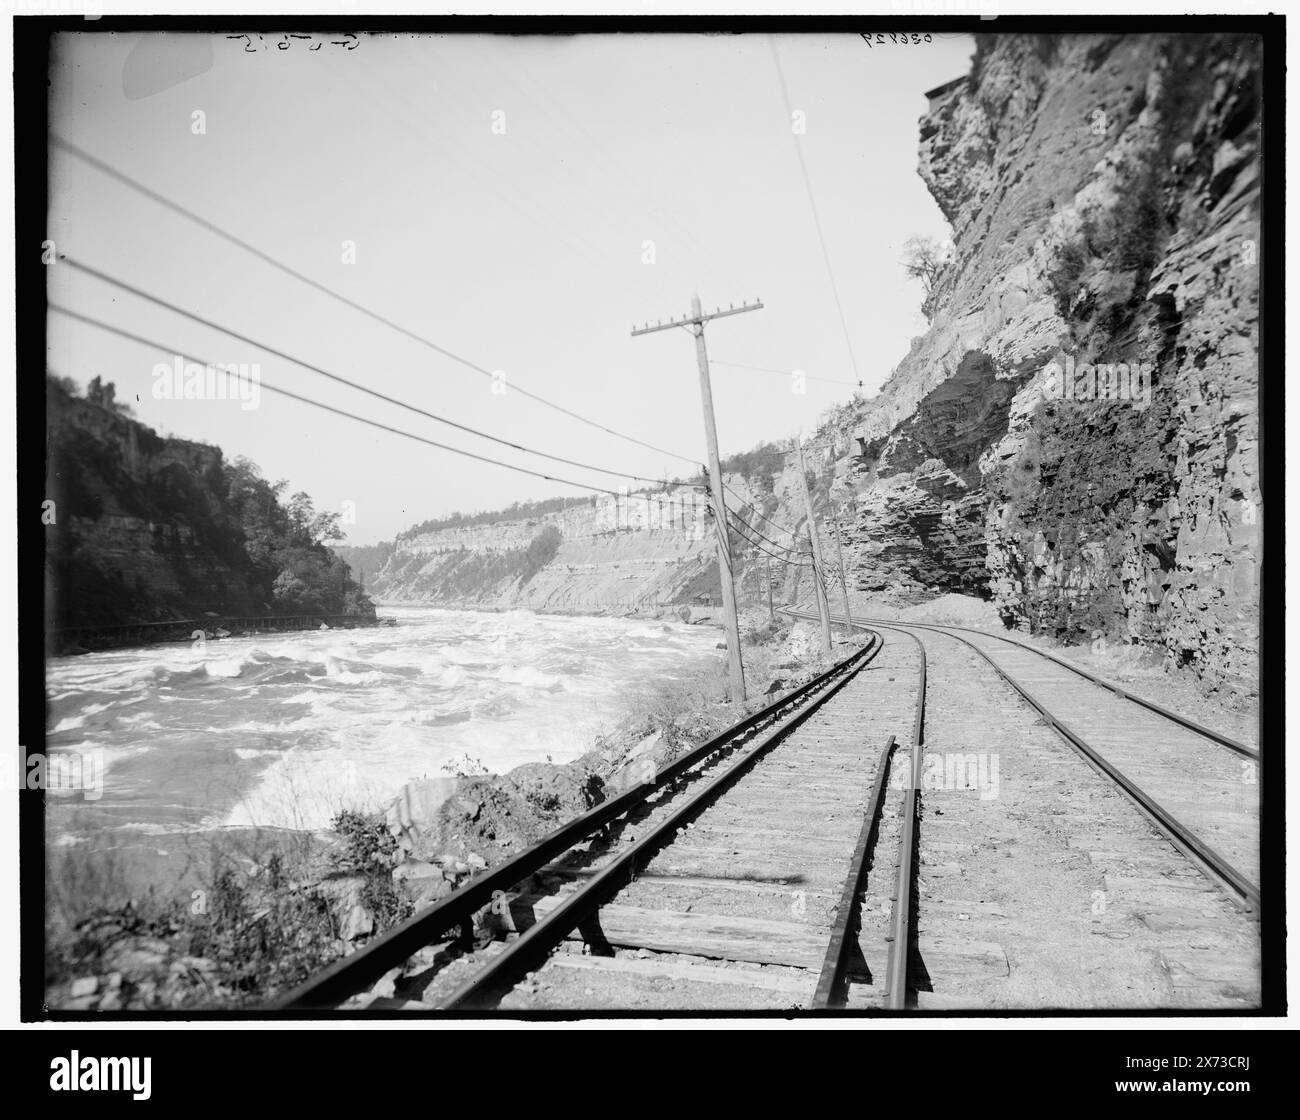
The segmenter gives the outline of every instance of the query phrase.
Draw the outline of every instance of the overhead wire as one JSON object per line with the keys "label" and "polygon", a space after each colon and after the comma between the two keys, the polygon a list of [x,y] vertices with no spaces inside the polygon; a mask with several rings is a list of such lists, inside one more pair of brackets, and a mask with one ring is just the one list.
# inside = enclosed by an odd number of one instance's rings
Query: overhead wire
{"label": "overhead wire", "polygon": [[[523,474],[595,493],[624,498],[632,497],[661,505],[673,505],[650,494],[641,493],[631,494],[534,470],[440,442],[322,402],[271,384],[259,378],[260,388],[348,419],[446,451]],[[86,324],[164,353],[176,355],[215,370],[223,370],[223,364],[207,361],[186,348],[178,348],[55,303],[49,303],[49,309]]]}
{"label": "overhead wire", "polygon": [[[855,380],[859,380],[859,373],[851,338],[839,293],[811,182],[799,136],[792,131],[792,137],[814,224],[843,333]],[[792,114],[789,94],[775,38],[769,35],[769,43],[775,66],[781,94],[786,110],[787,119],[791,119]]]}
{"label": "overhead wire", "polygon": [[[94,156],[54,133],[51,142],[113,179],[299,281],[391,329],[480,374],[493,379],[495,373],[455,353],[358,302],[334,290]],[[439,422],[521,452],[579,468],[660,486],[660,479],[572,460],[497,437],[374,390],[181,307],[108,274],[65,256],[64,261],[73,267],[184,317],[226,334],[349,387]],[[620,492],[534,471],[430,440],[264,383],[268,390],[455,453],[522,473],[599,493],[623,496]],[[514,384],[514,390],[572,418],[628,442],[696,466],[699,460],[688,457],[617,431]],[[52,309],[137,342],[172,352],[177,349],[56,305],[51,305]],[[777,529],[794,535],[792,530],[753,507],[753,513]],[[746,521],[746,527],[779,550],[791,552]],[[736,491],[724,483],[725,490],[744,502]]]}
{"label": "overhead wire", "polygon": [[731,517],[745,526],[745,528],[775,548],[785,552],[796,554],[798,550],[775,541],[765,535],[751,523],[746,521],[735,511],[728,507],[728,513]]}
{"label": "overhead wire", "polygon": [[595,465],[571,459],[514,442],[462,423],[384,393],[338,374],[230,327],[216,322],[64,254],[60,254],[59,260],[70,267],[171,312],[232,337],[335,382],[440,423],[520,452],[552,460],[563,464],[631,480],[661,485],[661,479]]}
{"label": "overhead wire", "polygon": [[[285,274],[468,369],[495,380],[494,372],[452,351],[316,280],[206,218],[156,191],[55,133],[50,133],[51,143],[131,189],[245,251]],[[589,426],[662,455],[695,465],[699,463],[699,458],[684,456],[608,427],[512,382],[513,391]]]}
{"label": "overhead wire", "polygon": [[[710,358],[710,364],[720,366],[774,374],[790,377],[796,371],[791,369],[781,369],[770,367],[765,367],[714,358]],[[804,373],[805,380],[848,386],[859,389],[863,387],[863,382],[826,377]]]}

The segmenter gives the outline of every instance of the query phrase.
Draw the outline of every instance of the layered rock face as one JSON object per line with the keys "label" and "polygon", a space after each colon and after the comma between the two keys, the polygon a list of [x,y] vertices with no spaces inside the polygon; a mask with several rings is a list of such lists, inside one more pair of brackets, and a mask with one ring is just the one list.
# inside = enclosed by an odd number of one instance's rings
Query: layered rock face
{"label": "layered rock face", "polygon": [[465,528],[448,528],[397,539],[393,557],[373,581],[373,591],[385,601],[527,607],[537,609],[629,607],[643,599],[671,601],[682,583],[706,568],[714,553],[703,494],[686,486],[653,495],[602,496],[577,500],[562,510],[533,518],[492,522]]}
{"label": "layered rock face", "polygon": [[77,396],[55,379],[47,378],[47,466],[42,520],[45,536],[45,624],[51,652],[62,647],[55,631],[190,619],[200,615],[239,616],[346,614],[373,618],[373,605],[358,590],[347,568],[315,538],[329,530],[316,516],[306,495],[295,495],[287,508],[276,497],[287,484],[270,485],[246,462],[227,463],[218,447],[178,438],[166,438],[99,399]]}
{"label": "layered rock face", "polygon": [[[400,537],[388,562],[370,582],[370,590],[384,602],[583,611],[701,607],[710,613],[722,599],[710,500],[703,486],[680,485],[656,492],[577,499],[564,509],[538,517],[497,521]],[[813,594],[809,565],[806,510],[793,454],[769,450],[767,469],[724,474],[732,518],[733,567],[739,600],[744,607],[766,608],[770,580],[773,605],[805,601]],[[824,510],[829,483],[852,441],[846,431],[829,431],[807,463],[819,517]]]}
{"label": "layered rock face", "polygon": [[217,447],[180,439],[159,437],[151,429],[112,410],[69,394],[51,382],[47,387],[48,462],[46,492],[51,502],[46,523],[46,619],[48,627],[101,625],[189,616],[202,610],[222,614],[255,614],[267,609],[249,575],[236,528],[224,506],[223,456]]}
{"label": "layered rock face", "polygon": [[965,589],[992,597],[1006,622],[1071,641],[1103,638],[1161,649],[1168,663],[1193,669],[1209,688],[1245,695],[1255,691],[1262,498],[1258,473],[1259,45],[1249,38],[1185,36],[980,36],[970,76],[938,92],[921,124],[921,174],[952,226],[955,251],[926,302],[933,319],[877,398],[862,406],[855,454],[839,463],[833,495],[854,511],[843,538],[857,587],[912,593]]}
{"label": "layered rock face", "polygon": [[[703,488],[681,486],[654,493],[580,499],[565,510],[526,520],[504,520],[466,528],[450,528],[398,539],[392,558],[373,581],[372,590],[385,601],[563,610],[605,610],[694,604],[702,598],[717,604],[721,593],[711,515]],[[733,508],[758,521],[752,509],[775,504],[770,492],[763,499],[749,494],[749,485],[738,476],[729,476],[736,495]],[[755,564],[748,562],[744,542],[736,541],[737,575],[752,582],[758,578]],[[538,556],[539,545],[549,539],[554,545]]]}

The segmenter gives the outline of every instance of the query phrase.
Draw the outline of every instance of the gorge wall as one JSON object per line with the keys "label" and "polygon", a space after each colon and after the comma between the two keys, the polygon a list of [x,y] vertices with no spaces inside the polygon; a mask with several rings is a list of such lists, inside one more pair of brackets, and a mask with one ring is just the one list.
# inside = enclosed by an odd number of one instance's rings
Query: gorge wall
{"label": "gorge wall", "polygon": [[177,438],[165,438],[112,405],[112,385],[105,400],[79,396],[72,385],[47,377],[46,408],[47,456],[43,521],[45,536],[45,622],[47,635],[64,628],[88,628],[194,618],[201,615],[338,614],[373,615],[373,605],[360,593],[346,566],[320,542],[331,531],[333,515],[317,515],[305,493],[282,505],[284,483],[268,484],[247,460],[226,461],[219,447]]}
{"label": "gorge wall", "polygon": [[54,626],[106,625],[166,618],[182,605],[223,614],[261,613],[263,607],[248,579],[238,571],[239,552],[228,547],[215,495],[224,489],[220,449],[181,439],[164,439],[119,412],[71,394],[51,382],[47,386],[47,423],[49,452],[46,492],[53,504],[46,532],[46,582],[47,624]]}
{"label": "gorge wall", "polygon": [[1248,694],[1256,688],[1262,495],[1258,467],[1259,44],[1245,37],[1111,36],[980,36],[970,75],[935,92],[921,126],[921,174],[952,226],[955,251],[927,298],[932,321],[875,400],[865,403],[856,431],[859,454],[844,465],[835,495],[855,511],[844,537],[859,588],[969,589],[992,597],[1006,622],[1069,641],[1105,638],[1161,649],[1169,664],[1192,669],[1209,688]]}
{"label": "gorge wall", "polygon": [[[721,589],[708,499],[703,487],[680,485],[649,493],[592,496],[543,515],[399,536],[391,559],[367,586],[382,601],[555,610],[673,609],[688,606],[709,608],[720,603]],[[763,518],[799,531],[807,524],[796,508],[798,477],[779,456],[770,472],[724,475],[731,490],[728,505],[747,523],[756,526],[750,540],[733,538],[737,582],[745,603],[766,602],[769,563],[759,546],[784,557],[797,542]],[[770,564],[774,601],[790,603],[812,588],[806,566]]]}

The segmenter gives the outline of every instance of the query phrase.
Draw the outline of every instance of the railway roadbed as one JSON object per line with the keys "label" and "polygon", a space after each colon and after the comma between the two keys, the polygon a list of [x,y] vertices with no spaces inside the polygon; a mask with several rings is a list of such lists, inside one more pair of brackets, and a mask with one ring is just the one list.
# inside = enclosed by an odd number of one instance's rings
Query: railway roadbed
{"label": "railway roadbed", "polygon": [[941,627],[861,620],[869,641],[830,669],[469,884],[299,990],[280,1008],[328,1006],[390,1012],[789,1011],[1250,1010],[1260,1004],[1257,755],[1253,748],[1072,673],[1034,651]]}
{"label": "railway roadbed", "polygon": [[[971,648],[948,634],[914,630],[926,643],[930,666],[919,847],[917,930],[911,969],[917,1007],[924,1009],[1110,1008],[1248,1009],[1260,1001],[1258,924],[1170,844],[1108,778],[1094,770]],[[1055,694],[1055,707],[1073,704],[1079,686],[1056,680],[1071,699]]]}
{"label": "railway roadbed", "polygon": [[[905,642],[892,642],[852,683],[758,763],[725,796],[714,803],[599,914],[595,953],[590,939],[554,956],[500,1003],[503,1009],[573,1008],[787,1010],[813,1007],[849,868],[890,734],[905,741],[915,714],[918,654]],[[874,850],[880,855],[867,877],[863,918],[849,931],[855,942],[848,954],[853,987],[870,991],[858,1001],[880,1004],[886,963],[884,932],[895,863],[888,822]],[[906,773],[911,755],[904,744],[883,763],[894,773]]]}

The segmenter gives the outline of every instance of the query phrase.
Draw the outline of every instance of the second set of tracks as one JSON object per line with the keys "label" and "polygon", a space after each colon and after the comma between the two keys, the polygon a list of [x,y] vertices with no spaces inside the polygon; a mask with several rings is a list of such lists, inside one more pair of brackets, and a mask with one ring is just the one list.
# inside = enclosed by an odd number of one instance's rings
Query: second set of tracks
{"label": "second set of tracks", "polygon": [[[275,1005],[285,1012],[343,1007],[372,1013],[591,1010],[811,1010],[1088,1004],[1093,987],[1106,1004],[1247,1006],[1257,999],[1251,931],[1216,909],[1229,898],[1246,923],[1258,905],[1258,836],[1245,814],[1209,804],[1193,777],[1177,790],[1160,784],[1158,760],[1122,752],[1100,729],[1096,699],[1052,689],[1077,669],[1015,642],[996,653],[997,635],[855,618],[867,642],[827,671],[470,883],[318,976]],[[941,757],[927,752],[927,643],[955,644],[988,667],[1039,716],[1035,743],[994,745],[991,786],[981,756],[954,752],[981,782],[944,785]],[[1189,738],[1184,747],[1208,766],[1224,754],[1256,766],[1254,750],[1092,678],[1092,688]],[[1085,827],[1033,814],[1062,812],[1028,786],[1061,768],[1063,739],[1092,775],[1069,770],[1070,796],[1086,798]],[[1036,870],[1051,845],[1026,848],[1023,876],[991,857],[989,842],[1004,857],[1022,825],[1028,839],[1048,831],[1059,845],[1056,866]],[[963,736],[962,710],[944,690],[937,719],[940,737]],[[1119,986],[1094,978],[1121,958],[1134,976]],[[997,797],[998,761],[1015,792],[993,811],[985,794]],[[1130,910],[1124,891],[1134,885],[1159,904]],[[1181,878],[1179,860],[1192,862],[1203,892]],[[1116,899],[1111,915],[1098,921],[1096,895]],[[1073,948],[1079,959],[1073,974],[1054,963]],[[1207,967],[1205,949],[1230,963]],[[1123,952],[1098,954],[1118,940]]]}

